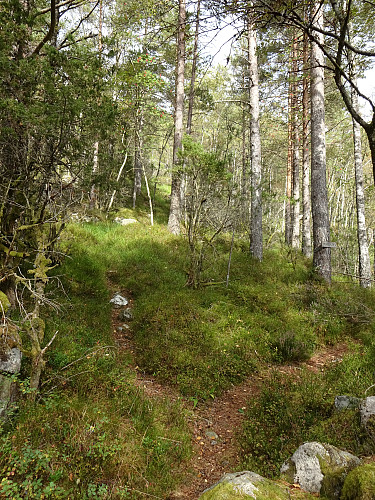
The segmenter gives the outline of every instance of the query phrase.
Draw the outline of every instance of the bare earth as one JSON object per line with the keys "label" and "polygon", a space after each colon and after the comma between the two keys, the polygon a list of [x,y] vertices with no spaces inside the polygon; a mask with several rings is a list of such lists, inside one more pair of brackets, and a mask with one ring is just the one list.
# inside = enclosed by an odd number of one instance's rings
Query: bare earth
{"label": "bare earth", "polygon": [[[192,433],[194,453],[186,468],[190,472],[185,487],[165,499],[168,500],[197,500],[204,490],[221,478],[224,473],[238,470],[240,462],[240,450],[236,438],[236,433],[241,427],[248,400],[259,393],[261,383],[276,366],[272,365],[261,374],[257,374],[249,378],[241,384],[233,387],[219,397],[193,408],[193,403],[187,399],[184,403],[191,416],[189,423]],[[181,399],[175,388],[170,386],[158,383],[155,378],[140,371],[134,360],[133,367],[136,374],[136,385],[141,388],[149,398],[167,398],[171,400]],[[322,370],[331,363],[340,362],[347,349],[346,344],[338,344],[315,353],[313,357],[303,365],[315,372]],[[125,323],[117,318],[120,311],[125,308],[112,309],[112,324],[115,339],[120,348],[125,350],[134,357],[135,350],[130,327],[121,331],[118,329]],[[278,372],[288,374],[297,373],[301,368],[302,364],[291,364],[277,367]],[[125,291],[120,293],[130,301],[127,307],[132,307],[132,302],[129,298],[129,293]]]}

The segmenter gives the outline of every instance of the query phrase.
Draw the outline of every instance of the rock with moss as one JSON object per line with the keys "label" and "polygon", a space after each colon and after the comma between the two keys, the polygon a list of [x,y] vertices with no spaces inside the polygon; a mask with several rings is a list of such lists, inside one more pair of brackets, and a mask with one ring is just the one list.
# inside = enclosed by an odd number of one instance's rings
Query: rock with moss
{"label": "rock with moss", "polygon": [[340,499],[343,500],[373,500],[375,497],[375,463],[359,465],[349,473],[345,480]]}
{"label": "rock with moss", "polygon": [[229,474],[225,474],[216,484],[204,491],[198,500],[245,500],[249,499],[262,500],[288,500],[291,498],[305,499],[314,499],[309,493],[298,490],[294,490],[295,495],[286,485],[282,485],[274,481],[265,478],[253,472],[246,471]]}
{"label": "rock with moss", "polygon": [[374,439],[375,437],[375,396],[371,396],[364,399],[361,404],[360,408],[361,424],[366,430],[370,437]]}
{"label": "rock with moss", "polygon": [[21,345],[21,339],[15,326],[8,324],[3,324],[0,328],[0,418],[5,415],[10,404],[16,400],[16,385],[12,379],[12,375],[16,374],[20,371],[21,365],[22,354],[20,349]]}
{"label": "rock with moss", "polygon": [[9,301],[7,296],[4,292],[0,291],[0,316],[2,312],[2,314],[6,314],[10,307],[10,301]]}
{"label": "rock with moss", "polygon": [[296,451],[283,465],[281,469],[281,478],[292,483],[298,484],[305,490],[311,493],[318,494],[330,499],[339,498],[340,494],[346,475],[354,468],[360,464],[360,460],[353,455],[328,444],[323,444],[316,442],[302,444]]}

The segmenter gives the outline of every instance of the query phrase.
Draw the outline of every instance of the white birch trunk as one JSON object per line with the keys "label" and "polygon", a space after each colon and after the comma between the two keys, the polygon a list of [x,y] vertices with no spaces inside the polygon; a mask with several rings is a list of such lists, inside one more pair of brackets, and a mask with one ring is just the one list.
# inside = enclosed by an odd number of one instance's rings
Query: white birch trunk
{"label": "white birch trunk", "polygon": [[[360,285],[365,288],[371,287],[371,268],[367,238],[367,234],[365,214],[365,200],[363,182],[362,148],[361,139],[361,126],[353,119],[353,137],[354,149],[355,171],[357,226],[357,232],[359,256],[359,267]],[[352,102],[355,109],[359,110],[358,100],[358,96],[355,90],[352,87]],[[355,80],[355,85],[357,84]]]}
{"label": "white birch trunk", "polygon": [[[331,283],[331,250],[323,245],[330,241],[330,231],[326,177],[326,157],[325,124],[324,79],[324,55],[322,50],[319,45],[324,43],[324,38],[322,34],[315,32],[315,37],[318,43],[312,41],[311,48],[311,191],[313,226],[313,240],[314,244],[313,265],[319,275],[324,278],[327,282]],[[316,2],[313,6],[314,11],[312,17],[317,28],[323,29],[323,7],[321,3]]]}
{"label": "white birch trunk", "polygon": [[179,0],[178,36],[177,51],[176,98],[174,121],[175,125],[173,151],[173,164],[171,188],[171,193],[170,210],[168,224],[168,228],[171,233],[176,234],[180,234],[181,202],[181,173],[180,162],[178,156],[178,152],[182,146],[183,124],[184,98],[185,50],[185,35],[186,11],[185,0]]}
{"label": "white birch trunk", "polygon": [[248,23],[249,62],[249,93],[250,115],[250,139],[251,149],[250,153],[251,163],[251,206],[250,229],[250,251],[253,257],[261,261],[263,258],[263,241],[262,218],[262,197],[261,184],[262,180],[261,167],[261,146],[259,116],[259,94],[258,67],[256,49],[256,33],[253,28],[250,17]]}

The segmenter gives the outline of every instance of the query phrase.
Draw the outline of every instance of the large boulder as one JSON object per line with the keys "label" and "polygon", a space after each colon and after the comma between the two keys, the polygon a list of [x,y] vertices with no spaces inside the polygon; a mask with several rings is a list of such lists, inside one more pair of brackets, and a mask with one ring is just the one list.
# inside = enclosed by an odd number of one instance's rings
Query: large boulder
{"label": "large boulder", "polygon": [[349,473],[345,480],[340,499],[343,500],[373,500],[375,497],[375,464],[366,464],[358,466]]}
{"label": "large boulder", "polygon": [[346,475],[354,468],[360,464],[360,460],[353,455],[328,444],[323,444],[316,442],[310,442],[300,446],[292,456],[283,465],[281,469],[281,478],[291,483],[299,484],[301,488],[311,493],[320,494],[330,499],[339,498],[340,494]]}
{"label": "large boulder", "polygon": [[[291,492],[287,487],[278,483],[267,479],[253,472],[246,471],[229,474],[225,474],[218,482],[208,489],[204,491],[198,500],[245,500],[249,499],[262,500],[289,500],[291,497]],[[296,491],[296,495],[292,497],[306,500],[314,498],[308,493],[300,491]]]}

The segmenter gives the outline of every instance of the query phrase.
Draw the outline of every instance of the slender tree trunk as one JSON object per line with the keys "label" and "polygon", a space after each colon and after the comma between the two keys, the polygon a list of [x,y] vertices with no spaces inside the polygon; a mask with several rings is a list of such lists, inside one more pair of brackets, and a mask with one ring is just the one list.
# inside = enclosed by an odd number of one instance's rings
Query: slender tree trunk
{"label": "slender tree trunk", "polygon": [[[98,46],[99,58],[101,58],[102,50],[102,38],[103,16],[103,0],[100,0],[99,5],[99,25],[98,42]],[[99,141],[97,138],[94,144],[93,161],[93,165],[92,172],[93,176],[98,173],[99,165]],[[98,189],[95,185],[95,183],[92,183],[90,193],[90,208],[97,208],[98,200]]]}
{"label": "slender tree trunk", "polygon": [[[362,148],[361,139],[361,126],[353,119],[353,137],[354,149],[355,171],[357,225],[357,232],[359,255],[359,267],[360,285],[365,288],[371,287],[371,268],[367,238],[367,232],[365,214],[365,200],[363,184]],[[353,105],[357,110],[359,109],[358,100],[358,96],[355,90],[352,88],[352,99]],[[356,85],[356,79],[354,76],[355,83]]]}
{"label": "slender tree trunk", "polygon": [[142,114],[136,117],[135,123],[134,142],[134,172],[133,195],[133,209],[135,209],[137,196],[141,193],[142,181],[142,158],[141,160],[142,142],[140,132],[142,129],[143,123]]}
{"label": "slender tree trunk", "polygon": [[291,242],[291,238],[292,232],[291,227],[291,208],[292,186],[292,158],[293,154],[292,145],[292,122],[291,118],[292,100],[291,89],[289,86],[288,99],[288,144],[287,165],[286,180],[286,184],[285,217],[285,243],[290,246]]}
{"label": "slender tree trunk", "polygon": [[250,114],[251,171],[251,209],[250,232],[250,251],[253,257],[261,261],[263,258],[263,241],[262,218],[262,195],[261,184],[262,180],[261,167],[261,146],[259,116],[259,96],[258,67],[256,49],[256,33],[253,27],[251,19],[249,14],[248,19],[248,37],[249,59],[249,92]]}
{"label": "slender tree trunk", "polygon": [[303,85],[302,106],[303,110],[302,115],[302,167],[303,171],[302,176],[302,203],[303,207],[302,228],[302,252],[307,257],[311,257],[312,253],[310,216],[311,216],[310,187],[310,176],[309,153],[309,142],[308,138],[309,134],[309,91],[308,68],[308,38],[306,33],[304,33],[303,48]]}
{"label": "slender tree trunk", "polygon": [[292,46],[292,107],[291,111],[292,131],[292,190],[293,200],[292,207],[291,228],[292,232],[291,237],[291,246],[294,248],[300,248],[300,162],[300,140],[299,97],[299,87],[298,83],[299,65],[298,60],[299,56],[298,51],[298,43],[296,31],[294,32]]}
{"label": "slender tree trunk", "polygon": [[187,120],[187,134],[191,135],[192,129],[192,120],[194,104],[195,86],[196,75],[196,71],[198,56],[198,43],[199,37],[200,15],[200,8],[201,0],[198,0],[197,4],[194,42],[193,57],[191,75],[189,97],[188,111]]}
{"label": "slender tree trunk", "polygon": [[178,157],[178,152],[182,146],[183,124],[184,96],[185,51],[185,35],[186,11],[185,0],[179,0],[178,38],[177,49],[177,64],[176,87],[176,93],[175,114],[174,118],[175,126],[173,150],[173,164],[171,188],[171,193],[170,210],[168,224],[169,231],[175,234],[180,234],[181,204],[181,170],[180,161]]}
{"label": "slender tree trunk", "polygon": [[[331,283],[331,250],[326,245],[330,238],[330,229],[326,180],[326,158],[325,125],[324,80],[324,55],[319,45],[324,43],[324,38],[321,34],[316,32],[316,38],[318,43],[312,42],[311,49],[311,191],[313,226],[313,239],[314,245],[313,264],[318,274],[324,278],[327,282]],[[317,28],[323,29],[323,5],[316,2],[313,6],[313,18]]]}

